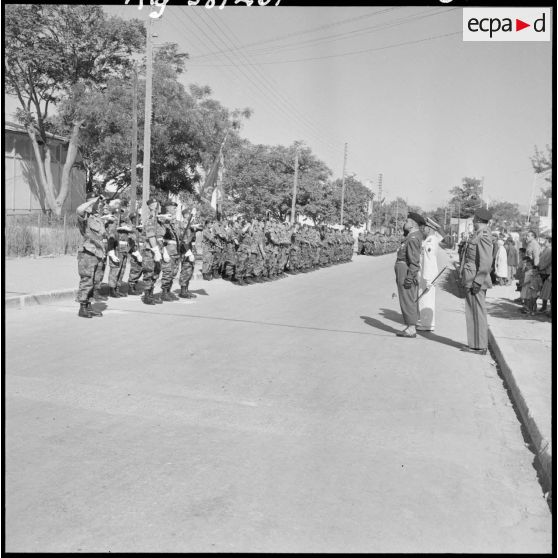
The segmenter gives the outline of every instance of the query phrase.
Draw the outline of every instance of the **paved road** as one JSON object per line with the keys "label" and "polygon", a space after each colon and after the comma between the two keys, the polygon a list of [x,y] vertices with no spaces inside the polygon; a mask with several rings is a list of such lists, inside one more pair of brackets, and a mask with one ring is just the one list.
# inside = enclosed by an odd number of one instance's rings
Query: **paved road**
{"label": "paved road", "polygon": [[103,319],[78,319],[76,303],[69,301],[6,313],[6,550],[28,552],[213,552],[537,552],[551,552],[552,521],[513,410],[491,358],[459,352],[465,340],[463,302],[445,291],[438,294],[437,335],[410,340],[394,337],[394,329],[400,328],[397,298],[393,298],[393,255],[376,258],[360,256],[351,263],[266,284],[238,287],[222,281],[196,282],[199,298],[149,307],[132,298],[111,301]]}

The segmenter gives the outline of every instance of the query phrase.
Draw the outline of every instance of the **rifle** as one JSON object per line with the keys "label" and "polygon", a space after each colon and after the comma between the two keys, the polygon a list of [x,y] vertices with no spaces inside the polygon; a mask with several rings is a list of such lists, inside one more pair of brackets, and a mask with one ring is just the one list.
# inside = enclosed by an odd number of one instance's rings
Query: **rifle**
{"label": "rifle", "polygon": [[443,268],[431,282],[429,287],[425,288],[421,294],[418,297],[416,301],[417,302],[431,289],[442,274],[445,270],[446,270],[447,266],[444,266]]}

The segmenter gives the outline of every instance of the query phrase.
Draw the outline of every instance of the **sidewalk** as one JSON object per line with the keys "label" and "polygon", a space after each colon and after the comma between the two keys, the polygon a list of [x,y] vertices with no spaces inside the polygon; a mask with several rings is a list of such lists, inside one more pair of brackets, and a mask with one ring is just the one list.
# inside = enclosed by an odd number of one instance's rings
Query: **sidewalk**
{"label": "sidewalk", "polygon": [[[486,295],[489,315],[489,343],[510,391],[510,395],[530,436],[533,450],[538,456],[543,473],[545,489],[550,491],[552,487],[551,409],[552,399],[551,389],[552,359],[552,322],[543,315],[531,317],[520,313],[520,306],[512,301],[518,297],[514,286],[491,288]],[[10,258],[5,260],[5,287],[4,300],[6,309],[13,309],[36,304],[44,304],[57,299],[75,297],[78,284],[76,256],[62,256],[53,258]],[[200,269],[201,262],[197,261],[194,276],[197,283],[201,278]],[[450,269],[457,259],[456,253],[446,252],[450,260]],[[105,276],[105,284],[108,276],[108,267]]]}
{"label": "sidewalk", "polygon": [[[511,397],[531,440],[531,450],[538,456],[546,491],[551,492],[552,486],[552,321],[542,313],[532,317],[520,312],[521,305],[513,302],[520,295],[515,289],[515,280],[511,286],[495,286],[487,291],[487,303],[489,334],[489,346],[500,368],[501,373],[505,380]],[[451,264],[457,268],[458,264],[457,254],[449,252]]]}

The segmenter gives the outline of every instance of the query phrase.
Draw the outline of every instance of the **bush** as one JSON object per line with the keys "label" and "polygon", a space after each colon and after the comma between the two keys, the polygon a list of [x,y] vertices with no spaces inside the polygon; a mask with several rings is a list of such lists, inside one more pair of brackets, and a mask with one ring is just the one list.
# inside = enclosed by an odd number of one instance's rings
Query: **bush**
{"label": "bush", "polygon": [[6,216],[5,227],[5,237],[6,255],[20,257],[29,256],[75,254],[80,246],[81,240],[81,235],[77,227],[77,220],[75,215],[67,215],[64,226],[64,217],[58,218],[43,214],[28,214],[26,215],[12,215]]}

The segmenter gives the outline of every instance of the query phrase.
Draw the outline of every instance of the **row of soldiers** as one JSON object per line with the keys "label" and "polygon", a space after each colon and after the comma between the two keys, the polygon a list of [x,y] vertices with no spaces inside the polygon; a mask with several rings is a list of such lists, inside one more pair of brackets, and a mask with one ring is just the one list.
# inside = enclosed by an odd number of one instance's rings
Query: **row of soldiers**
{"label": "row of soldiers", "polygon": [[395,252],[397,251],[402,241],[402,237],[398,235],[387,235],[377,232],[373,233],[368,231],[358,234],[358,241],[357,254],[361,255],[380,255]]}
{"label": "row of soldiers", "polygon": [[[323,227],[319,229],[297,224],[292,227],[274,220],[259,221],[255,219],[248,223],[240,219],[224,222],[219,221],[207,222],[205,227],[195,222],[196,210],[184,209],[182,222],[176,219],[176,202],[170,200],[164,204],[164,212],[159,212],[158,200],[152,198],[147,201],[149,215],[144,225],[134,225],[135,217],[129,213],[126,201],[113,200],[108,203],[103,197],[89,194],[86,202],[77,208],[78,224],[84,242],[78,253],[78,269],[80,280],[77,300],[80,304],[79,316],[89,318],[103,315],[92,307],[91,300],[102,301],[109,299],[100,292],[107,263],[109,267],[108,282],[110,297],[117,298],[142,294],[137,286],[141,279],[144,286],[142,301],[150,305],[197,297],[189,289],[196,257],[196,233],[203,230],[203,261],[202,272],[205,279],[221,277],[243,284],[271,280],[284,276],[286,271],[290,273],[306,272],[316,268],[348,261],[353,257],[353,238],[349,230],[339,231]],[[122,280],[129,261],[128,292],[121,290]],[[177,276],[180,287],[178,298],[172,291],[172,285]],[[155,283],[161,277],[161,293],[154,296]]]}
{"label": "row of soldiers", "polygon": [[[165,213],[159,213],[157,200],[152,198],[147,201],[149,215],[144,225],[134,226],[134,215],[130,215],[124,203],[114,200],[109,203],[101,196],[88,195],[88,200],[77,208],[78,226],[83,237],[83,244],[78,253],[78,269],[80,280],[77,300],[80,304],[79,316],[89,318],[103,315],[92,307],[91,300],[107,300],[100,289],[107,262],[109,266],[109,296],[116,298],[142,294],[137,287],[141,278],[144,286],[142,301],[148,306],[197,296],[189,290],[189,284],[193,275],[195,259],[195,234],[204,227],[193,222],[196,215],[195,209],[183,212],[184,221],[178,221],[175,217],[177,204],[171,200],[165,203]],[[123,277],[128,260],[130,264],[127,293],[120,290]],[[171,291],[173,282],[179,276],[180,293],[178,297]],[[159,296],[154,295],[154,285],[161,277],[161,292]]]}
{"label": "row of soldiers", "polygon": [[242,285],[275,280],[290,274],[305,273],[319,268],[350,261],[352,257],[354,240],[350,230],[337,230],[322,226],[318,228],[299,224],[289,225],[271,218],[264,220],[253,219],[250,223],[240,218],[224,221],[215,221],[205,224],[202,243],[203,253],[202,274],[205,279],[222,278]]}

